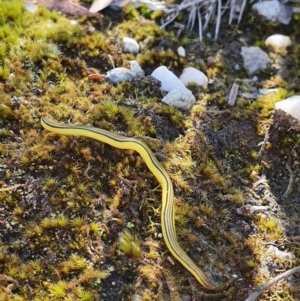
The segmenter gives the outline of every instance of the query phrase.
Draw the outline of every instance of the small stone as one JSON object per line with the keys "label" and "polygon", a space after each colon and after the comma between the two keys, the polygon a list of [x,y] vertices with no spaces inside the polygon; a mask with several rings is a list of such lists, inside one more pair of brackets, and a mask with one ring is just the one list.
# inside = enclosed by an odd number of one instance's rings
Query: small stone
{"label": "small stone", "polygon": [[291,37],[280,34],[275,34],[268,37],[265,42],[266,46],[269,46],[273,48],[274,50],[279,51],[285,51],[287,47],[291,46],[292,43],[290,38]]}
{"label": "small stone", "polygon": [[135,75],[133,76],[143,78],[145,77],[145,73],[136,60],[132,60],[131,62],[130,60],[130,68],[131,72]]}
{"label": "small stone", "polygon": [[240,69],[240,67],[238,63],[237,62],[234,66],[234,70],[237,71],[241,70]]}
{"label": "small stone", "polygon": [[91,34],[96,31],[96,28],[94,26],[90,25],[88,25],[86,29],[85,28],[85,32],[88,34]]}
{"label": "small stone", "polygon": [[266,89],[262,88],[263,89],[259,89],[258,91],[260,95],[266,95],[270,93],[274,93],[279,91],[278,90],[277,88]]}
{"label": "small stone", "polygon": [[94,0],[89,10],[90,12],[95,13],[101,10],[102,10],[110,5],[113,1],[114,0]]}
{"label": "small stone", "polygon": [[271,244],[268,248],[267,252],[273,257],[283,260],[295,260],[295,256],[294,254],[290,252],[284,251],[279,250],[278,248],[272,245]]}
{"label": "small stone", "polygon": [[216,62],[216,61],[215,57],[211,56],[208,56],[206,62],[207,60],[207,66],[209,67],[213,66]]}
{"label": "small stone", "polygon": [[[128,5],[128,3],[132,2],[128,0],[114,0],[110,6],[110,8],[112,8],[114,10],[120,10],[126,5]],[[104,0],[100,0],[102,1]]]}
{"label": "small stone", "polygon": [[133,73],[128,69],[123,67],[118,67],[107,72],[106,76],[105,77],[110,83],[117,84],[121,82],[124,82],[133,80],[135,77]]}
{"label": "small stone", "polygon": [[132,301],[141,301],[142,300],[142,296],[135,294],[132,296]]}
{"label": "small stone", "polygon": [[181,46],[177,49],[177,54],[181,57],[185,57],[186,55],[185,49]]}
{"label": "small stone", "polygon": [[185,87],[181,80],[172,72],[168,70],[168,68],[164,66],[160,66],[153,71],[151,75],[153,77],[161,82],[161,90],[168,92],[175,88],[175,87],[182,86],[180,87]]}
{"label": "small stone", "polygon": [[124,37],[123,40],[123,51],[135,54],[139,52],[139,45],[136,40],[128,37]]}
{"label": "small stone", "polygon": [[194,83],[199,86],[201,86],[206,89],[208,84],[208,80],[205,74],[202,72],[192,67],[188,67],[184,69],[180,77],[180,79],[184,84],[186,86],[190,83]]}
{"label": "small stone", "polygon": [[183,86],[177,86],[168,93],[161,101],[171,106],[177,107],[177,108],[185,110],[189,110],[195,102],[195,98],[190,90],[189,90]]}
{"label": "small stone", "polygon": [[271,1],[263,1],[255,3],[252,7],[252,10],[262,17],[268,20],[275,22],[279,22],[286,25],[290,23],[292,16],[293,12],[292,10],[292,6],[281,3],[277,0],[273,0]]}
{"label": "small stone", "polygon": [[275,103],[275,109],[278,110],[280,109],[286,113],[291,115],[292,116],[296,119],[300,121],[300,96],[298,95],[296,95]]}
{"label": "small stone", "polygon": [[243,58],[244,63],[244,67],[246,70],[249,76],[251,76],[257,73],[262,70],[263,70],[267,68],[270,61],[268,55],[262,50],[258,47],[253,46],[249,47],[242,47],[241,52],[241,54]]}
{"label": "small stone", "polygon": [[28,2],[25,2],[24,6],[26,10],[32,13],[35,13],[37,11],[38,7],[36,4]]}

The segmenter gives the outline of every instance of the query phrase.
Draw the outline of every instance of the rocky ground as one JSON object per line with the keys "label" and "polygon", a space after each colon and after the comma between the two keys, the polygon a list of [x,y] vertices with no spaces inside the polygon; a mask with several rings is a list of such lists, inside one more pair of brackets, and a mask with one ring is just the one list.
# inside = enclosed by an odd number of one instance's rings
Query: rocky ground
{"label": "rocky ground", "polygon": [[[257,287],[278,275],[300,265],[299,185],[300,143],[299,122],[274,108],[275,103],[299,92],[299,15],[294,15],[291,24],[286,26],[264,21],[246,10],[242,24],[228,26],[225,17],[217,41],[206,37],[200,42],[196,32],[183,32],[176,38],[177,29],[171,26],[164,32],[157,25],[159,16],[143,7],[137,10],[130,6],[119,13],[106,8],[101,19],[68,17],[41,7],[33,14],[25,10],[21,1],[0,1],[0,184],[0,300],[54,300],[246,300]],[[162,238],[160,224],[161,192],[159,184],[138,155],[134,151],[116,149],[88,138],[60,135],[42,130],[40,118],[48,115],[58,122],[94,126],[145,141],[169,174],[174,185],[175,199],[175,223],[179,242],[182,247],[220,290],[208,292],[171,255]],[[158,83],[145,78],[113,85],[104,80],[104,75],[115,66],[129,68],[129,60],[137,60],[147,76],[158,66],[164,65],[179,76],[185,67],[191,66],[204,72],[210,80],[207,89],[189,85],[197,101],[189,111],[183,111],[160,103],[166,93],[161,91]],[[293,274],[265,290],[257,300],[299,300],[299,275]],[[264,49],[271,61],[270,67],[254,76],[248,75],[243,66],[241,46],[255,46]],[[264,45],[265,38],[274,33],[286,34],[292,39],[292,46],[284,53],[278,53]],[[121,40],[126,35],[142,43],[139,54],[123,53]],[[228,106],[230,89],[234,83],[240,85],[235,105]],[[187,54],[185,58],[177,56],[178,46],[183,46]],[[259,95],[259,89],[275,89],[271,94]],[[176,21],[184,23],[184,13]],[[207,32],[214,33],[213,24]]]}

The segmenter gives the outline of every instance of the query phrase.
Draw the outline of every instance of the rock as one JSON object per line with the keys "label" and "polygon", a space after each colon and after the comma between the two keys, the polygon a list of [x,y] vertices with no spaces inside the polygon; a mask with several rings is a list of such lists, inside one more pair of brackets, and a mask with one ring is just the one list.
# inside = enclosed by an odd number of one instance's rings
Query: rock
{"label": "rock", "polygon": [[181,87],[185,87],[184,85],[173,72],[169,71],[166,66],[160,66],[153,71],[151,75],[153,77],[161,82],[161,90],[168,92],[175,88],[176,87],[180,86]]}
{"label": "rock", "polygon": [[122,67],[118,67],[107,72],[106,76],[105,77],[110,83],[117,84],[121,82],[134,80],[135,77],[133,73],[129,69]]}
{"label": "rock", "polygon": [[258,91],[260,95],[266,95],[270,93],[274,93],[279,91],[278,90],[277,88],[267,89],[261,88],[263,89],[259,89]]}
{"label": "rock", "polygon": [[244,63],[244,67],[246,70],[249,76],[251,76],[256,73],[267,68],[270,61],[268,55],[258,47],[252,46],[250,47],[242,47],[241,52],[241,54],[243,58]]}
{"label": "rock", "polygon": [[207,66],[210,67],[214,66],[216,62],[216,58],[212,56],[208,56],[206,60]]}
{"label": "rock", "polygon": [[281,51],[285,51],[287,47],[291,46],[292,43],[290,38],[291,37],[280,34],[275,34],[268,37],[265,42],[265,45],[268,46],[272,47],[274,50]]}
{"label": "rock", "polygon": [[291,5],[281,3],[277,0],[274,0],[270,1],[263,1],[255,3],[252,7],[252,10],[261,16],[268,20],[276,22],[277,21],[281,23],[286,25],[290,23],[292,17],[293,11],[293,9]]}
{"label": "rock", "polygon": [[35,13],[37,11],[38,7],[36,4],[28,2],[25,2],[24,5],[25,9],[30,12],[33,13]]}
{"label": "rock", "polygon": [[91,12],[95,13],[109,6],[114,1],[112,0],[94,0],[89,10]]}
{"label": "rock", "polygon": [[91,34],[95,32],[96,30],[96,28],[90,24],[86,27],[85,31],[87,34]]}
{"label": "rock", "polygon": [[190,90],[189,90],[183,86],[178,86],[174,88],[162,99],[162,103],[163,102],[171,106],[177,107],[177,108],[185,110],[189,110],[195,102],[195,98]]}
{"label": "rock", "polygon": [[234,68],[235,71],[239,71],[240,69],[240,67],[238,63],[236,63],[233,68]]}
{"label": "rock", "polygon": [[177,54],[181,57],[185,57],[186,55],[185,49],[181,46],[177,49]]}
{"label": "rock", "polygon": [[139,52],[139,45],[136,40],[128,37],[124,37],[123,40],[123,51],[125,52],[134,53],[134,54]]}
{"label": "rock", "polygon": [[122,8],[126,5],[127,5],[132,1],[124,0],[114,0],[110,6],[110,8],[112,8],[114,10],[122,10]]}
{"label": "rock", "polygon": [[267,250],[267,254],[268,252],[273,259],[274,257],[283,260],[295,260],[295,256],[294,254],[290,252],[284,251],[279,250],[278,248],[272,245],[270,245]]}
{"label": "rock", "polygon": [[130,68],[131,72],[135,75],[133,76],[143,78],[145,77],[145,73],[138,63],[137,61],[133,60],[131,61],[130,62]]}
{"label": "rock", "polygon": [[275,103],[275,109],[278,110],[280,109],[281,110],[288,114],[289,114],[299,121],[300,121],[300,96],[298,95],[296,95]]}
{"label": "rock", "polygon": [[188,67],[184,69],[179,79],[183,82],[186,87],[189,83],[194,83],[199,86],[201,86],[206,89],[208,84],[208,80],[205,74],[202,72],[192,67]]}

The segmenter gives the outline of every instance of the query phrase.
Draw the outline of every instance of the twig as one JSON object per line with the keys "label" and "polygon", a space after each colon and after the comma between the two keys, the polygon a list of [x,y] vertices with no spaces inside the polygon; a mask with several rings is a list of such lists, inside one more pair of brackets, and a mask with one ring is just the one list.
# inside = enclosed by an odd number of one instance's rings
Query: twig
{"label": "twig", "polygon": [[292,187],[294,179],[294,175],[292,170],[289,164],[290,158],[287,163],[286,161],[286,167],[289,172],[290,176],[289,183],[287,188],[283,196],[283,198],[285,198],[291,193],[292,189]]}
{"label": "twig", "polygon": [[234,83],[231,88],[228,102],[229,105],[232,106],[234,105],[237,97],[239,85],[238,85],[235,83]]}
{"label": "twig", "polygon": [[258,157],[260,157],[262,154],[265,148],[265,147],[267,144],[269,140],[269,128],[267,128],[266,131],[264,139],[261,145],[261,147],[258,153]]}
{"label": "twig", "polygon": [[248,0],[243,0],[242,5],[240,11],[239,17],[238,20],[238,24],[240,24],[243,14],[247,1]]}
{"label": "twig", "polygon": [[113,69],[115,69],[115,65],[112,57],[109,53],[108,56],[110,60],[113,67]]}
{"label": "twig", "polygon": [[291,275],[296,273],[300,273],[300,266],[298,266],[283,273],[270,280],[266,283],[265,284],[258,287],[253,294],[248,297],[245,301],[253,301],[257,299],[258,296],[262,294],[262,292],[270,286],[284,278],[291,276]]}
{"label": "twig", "polygon": [[25,186],[25,184],[16,184],[8,187],[0,188],[0,191],[9,191],[14,190],[20,187]]}
{"label": "twig", "polygon": [[215,39],[217,39],[219,32],[219,30],[221,22],[221,15],[222,1],[220,0],[218,0],[217,11],[216,25],[215,32]]}

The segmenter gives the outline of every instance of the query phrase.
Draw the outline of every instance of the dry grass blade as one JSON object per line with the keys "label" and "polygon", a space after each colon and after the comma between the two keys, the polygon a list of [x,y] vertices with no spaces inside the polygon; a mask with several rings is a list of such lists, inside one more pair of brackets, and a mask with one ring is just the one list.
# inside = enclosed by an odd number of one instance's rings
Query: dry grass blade
{"label": "dry grass blade", "polygon": [[[236,0],[228,0],[223,7],[222,4],[222,0],[185,0],[178,4],[166,4],[163,10],[167,15],[167,18],[163,22],[160,28],[164,28],[171,23],[176,19],[180,12],[187,12],[188,16],[186,25],[186,29],[191,30],[195,27],[196,19],[198,17],[199,37],[201,41],[203,36],[203,31],[208,27],[208,23],[215,20],[216,24],[215,31],[215,39],[219,38],[218,37],[221,23],[222,16],[227,9],[231,10],[230,11],[228,24],[232,24],[233,20],[235,17],[235,12],[239,11],[238,24],[241,21],[245,7],[247,3],[247,0],[243,0],[240,9],[238,9],[238,5]],[[203,19],[205,20],[203,25]]]}
{"label": "dry grass blade", "polygon": [[279,281],[296,273],[300,273],[300,266],[298,266],[285,272],[275,277],[267,282],[263,285],[259,286],[254,292],[253,294],[248,297],[245,301],[255,301],[263,292],[266,289],[275,283]]}

